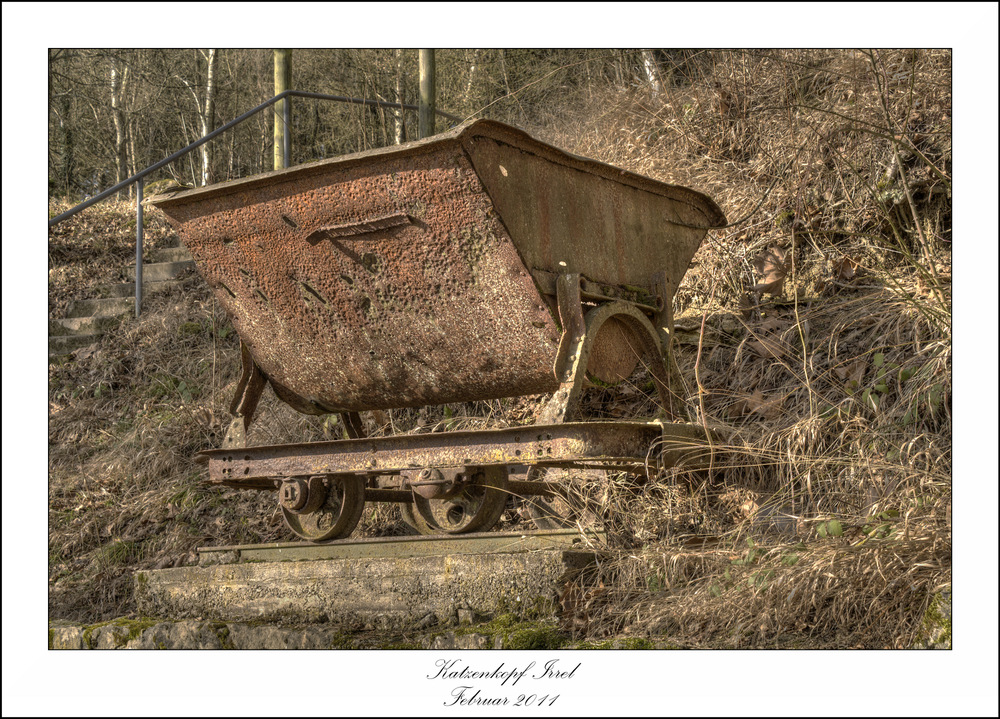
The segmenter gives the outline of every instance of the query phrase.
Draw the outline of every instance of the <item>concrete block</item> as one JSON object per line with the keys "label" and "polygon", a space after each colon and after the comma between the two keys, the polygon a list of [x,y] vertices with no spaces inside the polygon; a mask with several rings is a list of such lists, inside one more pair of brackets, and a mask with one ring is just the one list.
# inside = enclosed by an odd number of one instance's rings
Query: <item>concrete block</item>
{"label": "concrete block", "polygon": [[593,552],[546,550],[520,553],[268,562],[172,568],[138,573],[135,592],[140,614],[148,616],[168,616],[175,619],[198,617],[220,621],[334,622],[355,629],[366,629],[453,625],[460,621],[459,610],[487,617],[505,613],[537,616],[554,615],[568,573],[595,561]]}

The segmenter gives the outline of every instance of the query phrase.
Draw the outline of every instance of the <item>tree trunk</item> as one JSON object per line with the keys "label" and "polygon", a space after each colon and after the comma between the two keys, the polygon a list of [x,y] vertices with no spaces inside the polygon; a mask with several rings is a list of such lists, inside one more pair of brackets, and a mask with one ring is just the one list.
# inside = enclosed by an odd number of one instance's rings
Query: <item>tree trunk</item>
{"label": "tree trunk", "polygon": [[647,81],[654,96],[659,95],[662,91],[662,84],[660,80],[659,67],[654,55],[651,50],[646,49],[642,51],[643,63]]}
{"label": "tree trunk", "polygon": [[[471,50],[471,59],[469,62],[469,74],[465,92],[466,101],[472,103],[472,94],[479,56],[479,50]],[[469,57],[467,51],[466,56]]]}
{"label": "tree trunk", "polygon": [[[116,184],[127,178],[127,171],[126,121],[123,109],[123,103],[128,76],[128,69],[118,56],[112,56],[111,61],[110,75],[111,85],[111,103],[113,123],[115,130],[114,151],[116,178]],[[128,188],[128,196],[131,197],[132,188]]]}
{"label": "tree trunk", "polygon": [[[395,50],[396,69],[395,82],[395,101],[402,105],[404,102],[402,65],[403,52],[400,48]],[[398,145],[405,142],[405,123],[404,112],[401,108],[397,108],[394,112],[395,123],[394,130],[394,142]]]}
{"label": "tree trunk", "polygon": [[435,134],[435,63],[434,50],[420,49],[419,55],[420,96],[419,109],[419,132],[420,138],[428,137]]}
{"label": "tree trunk", "polygon": [[[202,138],[214,130],[215,118],[215,91],[214,70],[217,50],[209,49],[207,53],[201,52],[207,63],[205,99],[203,110],[199,113],[201,124]],[[214,181],[212,169],[212,142],[201,145],[202,164],[201,173],[201,185],[206,186]]]}
{"label": "tree trunk", "polygon": [[[282,169],[288,167],[290,159],[287,155],[286,149],[288,148],[287,135],[291,129],[285,124],[289,115],[288,108],[289,99],[287,98],[275,104],[274,121],[274,169]],[[291,88],[291,59],[292,51],[288,49],[276,49],[274,53],[274,93],[277,95]]]}
{"label": "tree trunk", "polygon": [[74,184],[73,178],[74,162],[74,140],[73,127],[70,121],[70,98],[67,92],[59,98],[59,117],[60,139],[62,154],[61,160],[60,183],[64,192],[70,192]]}
{"label": "tree trunk", "polygon": [[[194,101],[198,123],[198,139],[207,135],[214,129],[215,119],[215,63],[218,50],[210,49],[206,51],[195,51],[195,79],[193,83],[178,75],[177,76],[189,90]],[[207,143],[199,147],[200,167],[196,172],[192,166],[192,181],[203,186],[210,184],[214,181],[212,164],[213,154],[212,143]],[[206,65],[206,74],[204,99],[199,95],[200,73],[197,69],[199,56],[205,59]]]}

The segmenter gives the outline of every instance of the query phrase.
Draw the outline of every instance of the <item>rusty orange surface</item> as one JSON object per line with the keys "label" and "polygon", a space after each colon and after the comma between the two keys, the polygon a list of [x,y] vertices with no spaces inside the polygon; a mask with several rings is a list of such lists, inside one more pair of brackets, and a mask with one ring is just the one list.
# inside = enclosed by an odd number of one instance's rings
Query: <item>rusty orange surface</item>
{"label": "rusty orange surface", "polygon": [[552,370],[561,330],[531,271],[577,272],[594,281],[619,286],[647,286],[653,274],[664,270],[675,288],[708,229],[726,223],[721,211],[709,197],[562,152],[506,125],[482,119],[426,140],[323,161],[177,194],[154,202],[171,220],[249,351],[280,397],[301,412],[359,411],[488,399],[553,391],[559,384]]}

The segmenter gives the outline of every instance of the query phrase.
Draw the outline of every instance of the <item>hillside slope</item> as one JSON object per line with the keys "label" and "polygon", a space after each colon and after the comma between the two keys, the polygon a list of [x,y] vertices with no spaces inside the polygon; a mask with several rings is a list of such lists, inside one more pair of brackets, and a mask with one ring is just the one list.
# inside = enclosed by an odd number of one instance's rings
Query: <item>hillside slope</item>
{"label": "hillside slope", "polygon": [[[526,130],[567,150],[707,193],[722,206],[733,225],[709,236],[676,294],[677,331],[673,356],[690,420],[715,426],[726,436],[709,476],[671,471],[637,488],[615,480],[593,495],[614,538],[614,554],[565,594],[565,630],[581,636],[648,635],[691,647],[904,647],[922,643],[936,595],[951,583],[951,132],[950,55],[946,52],[798,52],[719,54],[656,94],[615,92],[595,85],[568,96]],[[188,564],[197,546],[291,540],[269,498],[206,488],[194,453],[221,444],[239,368],[238,339],[200,279],[150,300],[141,320],[125,322],[94,347],[49,366],[50,616],[91,623],[134,611],[129,581],[134,570]],[[129,207],[95,207],[50,234],[50,312],[116,278],[130,257]],[[376,434],[528,422],[543,396],[365,415]],[[261,444],[341,437],[335,419],[298,416],[267,392],[251,440]],[[656,411],[639,386],[620,392],[589,389],[582,405],[587,417],[640,418]],[[378,504],[366,509],[359,533],[370,536],[404,532],[397,509]],[[170,235],[160,215],[150,213],[153,238]]]}

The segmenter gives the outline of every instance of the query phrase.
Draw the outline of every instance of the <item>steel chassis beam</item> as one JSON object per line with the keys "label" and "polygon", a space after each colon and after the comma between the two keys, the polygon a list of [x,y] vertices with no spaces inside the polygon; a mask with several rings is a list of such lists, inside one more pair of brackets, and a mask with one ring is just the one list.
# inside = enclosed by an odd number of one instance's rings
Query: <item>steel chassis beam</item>
{"label": "steel chassis beam", "polygon": [[272,489],[275,481],[283,478],[343,474],[385,475],[426,467],[453,467],[498,465],[577,466],[584,467],[605,464],[635,472],[673,465],[683,461],[698,462],[707,452],[704,430],[697,425],[654,422],[583,422],[487,430],[405,435],[285,445],[210,450],[200,453],[199,458],[208,463],[209,482],[244,489]]}

